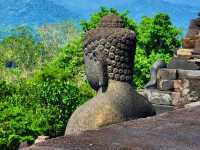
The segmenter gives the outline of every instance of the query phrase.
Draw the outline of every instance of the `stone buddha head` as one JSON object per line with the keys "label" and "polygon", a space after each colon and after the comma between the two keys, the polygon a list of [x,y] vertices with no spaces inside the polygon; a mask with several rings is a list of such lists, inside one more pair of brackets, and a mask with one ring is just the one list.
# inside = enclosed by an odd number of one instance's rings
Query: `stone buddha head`
{"label": "stone buddha head", "polygon": [[86,33],[84,45],[84,59],[85,63],[86,75],[91,86],[97,91],[98,91],[97,95],[82,105],[73,113],[68,122],[66,130],[65,135],[74,134],[78,134],[83,131],[95,129],[119,122],[155,115],[155,111],[153,107],[146,98],[138,94],[132,87],[133,65],[136,43],[136,36],[134,32],[129,30],[125,28],[123,22],[121,18],[113,14],[111,14],[102,18],[100,23],[97,28],[91,30]]}
{"label": "stone buddha head", "polygon": [[87,32],[86,35],[84,45],[84,56],[86,72],[87,77],[90,84],[97,91],[101,89],[105,91],[109,82],[113,80],[122,82],[126,82],[131,84],[132,80],[133,72],[133,64],[135,52],[136,42],[136,37],[134,32],[129,30],[125,28],[124,24],[121,18],[113,14],[111,14],[102,18],[100,23],[95,30],[93,29]]}

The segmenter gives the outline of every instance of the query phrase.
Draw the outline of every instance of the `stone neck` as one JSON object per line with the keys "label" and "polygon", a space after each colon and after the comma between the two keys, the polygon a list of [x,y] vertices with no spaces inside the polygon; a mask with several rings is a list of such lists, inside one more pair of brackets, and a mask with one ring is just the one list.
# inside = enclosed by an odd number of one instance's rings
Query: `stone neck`
{"label": "stone neck", "polygon": [[[113,80],[109,80],[108,87],[107,88],[103,93],[116,92],[117,93],[122,92],[123,94],[123,91],[131,91],[129,90],[134,88],[133,87],[130,83],[126,82],[124,82]],[[100,89],[98,92],[98,94],[102,94],[102,92]]]}

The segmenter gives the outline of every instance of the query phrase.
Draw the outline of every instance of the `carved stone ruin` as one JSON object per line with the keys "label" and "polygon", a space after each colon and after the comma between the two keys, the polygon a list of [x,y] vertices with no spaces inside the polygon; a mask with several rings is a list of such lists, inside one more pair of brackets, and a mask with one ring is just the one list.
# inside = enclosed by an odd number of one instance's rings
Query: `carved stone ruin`
{"label": "carved stone ruin", "polygon": [[82,131],[95,129],[112,124],[124,121],[155,115],[155,111],[153,107],[149,101],[143,96],[139,95],[133,88],[131,83],[132,83],[133,70],[135,50],[136,50],[136,36],[134,32],[124,28],[124,24],[121,18],[113,14],[110,14],[104,17],[103,17],[99,25],[96,29],[91,30],[87,33],[85,37],[84,48],[84,56],[85,66],[87,78],[92,88],[97,91],[97,96],[93,98],[77,109],[72,115],[68,123],[66,130],[65,135],[82,133]]}
{"label": "carved stone ruin", "polygon": [[183,40],[183,48],[178,49],[176,54],[171,62],[165,67],[160,67],[159,62],[155,63],[152,68],[153,72],[151,81],[146,85],[146,89],[144,91],[140,92],[150,100],[154,104],[161,105],[165,105],[178,107],[182,107],[188,103],[200,101],[200,44],[200,15],[198,18],[191,21],[188,32]]}

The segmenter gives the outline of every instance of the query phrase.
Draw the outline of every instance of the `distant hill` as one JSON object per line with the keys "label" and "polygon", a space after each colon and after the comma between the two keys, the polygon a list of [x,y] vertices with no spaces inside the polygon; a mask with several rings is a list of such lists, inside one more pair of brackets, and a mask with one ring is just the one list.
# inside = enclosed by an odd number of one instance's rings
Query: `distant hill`
{"label": "distant hill", "polygon": [[0,0],[0,26],[10,26],[24,24],[32,26],[38,26],[47,23],[51,23],[58,22],[69,19],[74,20],[79,20],[79,16],[74,12],[69,9],[65,8],[64,6],[58,5],[55,3],[49,0]]}
{"label": "distant hill", "polygon": [[200,11],[200,4],[199,0],[93,0],[95,1],[89,0],[74,0],[69,2],[66,0],[51,0],[56,3],[65,7],[72,8],[78,12],[82,12],[80,16],[82,17],[80,18],[88,18],[91,13],[98,10],[100,6],[104,6],[117,8],[118,10],[122,11],[126,9],[130,11],[130,16],[134,18],[139,21],[140,20],[142,16],[151,16],[155,14],[155,13],[162,12],[169,14],[172,19],[173,23],[177,26],[185,30],[186,30],[191,19],[196,17],[198,12]]}
{"label": "distant hill", "polygon": [[0,0],[0,29],[5,27],[17,25],[24,24],[36,27],[46,23],[51,23],[60,22],[66,20],[74,20],[78,24],[81,19],[88,19],[90,15],[94,12],[98,11],[101,5],[102,6],[112,7],[116,8],[120,11],[126,10],[126,9],[130,11],[130,17],[132,17],[139,21],[142,16],[151,16],[156,13],[163,12],[168,13],[171,17],[176,26],[180,27],[185,30],[187,29],[190,20],[196,17],[199,10],[200,12],[200,7],[199,0]]}

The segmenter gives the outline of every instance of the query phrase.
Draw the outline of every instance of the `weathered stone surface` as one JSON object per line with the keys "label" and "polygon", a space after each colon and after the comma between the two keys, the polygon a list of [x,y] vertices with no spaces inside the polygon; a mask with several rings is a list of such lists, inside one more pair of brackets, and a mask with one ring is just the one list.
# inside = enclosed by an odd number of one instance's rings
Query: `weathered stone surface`
{"label": "weathered stone surface", "polygon": [[172,100],[173,102],[172,96],[170,91],[162,91],[154,89],[146,89],[141,92],[139,93],[141,94],[147,98],[148,98],[148,99],[152,104],[161,105],[172,105]]}
{"label": "weathered stone surface", "polygon": [[123,121],[145,117],[155,115],[155,111],[153,107],[149,101],[144,97],[140,95],[134,90],[132,86],[133,68],[133,63],[136,47],[136,36],[134,32],[122,27],[124,26],[121,18],[113,14],[109,14],[103,18],[98,27],[87,32],[85,37],[84,48],[84,56],[85,66],[87,78],[89,82],[93,89],[97,90],[97,96],[87,102],[83,105],[78,108],[72,115],[68,122],[66,129],[65,135],[74,134],[79,134],[86,130],[98,129],[98,128]]}
{"label": "weathered stone surface", "polygon": [[158,89],[162,91],[172,90],[174,87],[174,80],[159,80],[158,85]]}
{"label": "weathered stone surface", "polygon": [[199,143],[200,136],[200,107],[193,107],[195,108],[177,110],[154,117],[132,121],[122,123],[110,126],[109,127],[93,131],[84,132],[84,133],[78,136],[57,137],[59,138],[49,140],[43,143],[38,144],[26,149],[27,150],[57,150],[61,149],[72,150],[200,150],[200,141]]}
{"label": "weathered stone surface", "polygon": [[153,105],[156,110],[156,114],[159,115],[167,112],[172,111],[174,110],[174,106],[168,105],[161,105],[153,104]]}
{"label": "weathered stone surface", "polygon": [[167,65],[168,70],[169,69],[177,69],[192,70],[198,70],[200,69],[200,65],[196,62],[194,61],[192,62],[185,59],[175,58]]}
{"label": "weathered stone surface", "polygon": [[92,130],[112,124],[132,119],[143,118],[148,116],[155,115],[155,111],[152,106],[145,97],[144,97],[140,95],[134,90],[130,84],[123,82],[113,81],[108,84],[107,92],[103,93],[98,93],[96,97],[95,97],[91,100],[87,102],[83,105],[78,108],[72,115],[68,123],[66,130],[66,135],[73,134],[78,134],[86,130]]}
{"label": "weathered stone surface", "polygon": [[[200,51],[200,37],[195,43],[195,49],[196,51]],[[199,33],[199,38],[200,36],[200,31]]]}
{"label": "weathered stone surface", "polygon": [[187,102],[185,98],[183,97],[181,92],[177,91],[178,92],[172,92],[172,105],[178,107],[182,108]]}
{"label": "weathered stone surface", "polygon": [[21,144],[20,142],[19,149],[24,149],[29,147],[33,144],[29,144],[28,142],[22,142]]}
{"label": "weathered stone surface", "polygon": [[195,49],[179,49],[177,52],[177,56],[180,58],[184,58],[189,59],[193,57],[194,57],[192,53],[194,50]]}
{"label": "weathered stone surface", "polygon": [[186,88],[189,83],[189,81],[185,79],[181,80],[174,80],[174,87],[175,91],[179,92],[183,90],[185,88]]}
{"label": "weathered stone surface", "polygon": [[189,109],[190,108],[196,107],[200,107],[200,101],[196,102],[195,102],[188,104],[187,103],[184,107]]}
{"label": "weathered stone surface", "polygon": [[157,76],[157,80],[176,80],[177,76],[177,72],[176,69],[162,69],[158,70]]}
{"label": "weathered stone surface", "polygon": [[200,79],[200,70],[179,70],[181,69],[177,70],[178,75],[178,79]]}
{"label": "weathered stone surface", "polygon": [[157,74],[159,69],[166,68],[166,66],[167,66],[165,62],[163,61],[157,60],[159,61],[157,61],[152,65],[151,70],[151,80],[143,87],[147,89],[152,88],[157,88]]}
{"label": "weathered stone surface", "polygon": [[49,139],[49,136],[37,136],[39,137],[35,140],[35,144],[39,143],[44,142]]}
{"label": "weathered stone surface", "polygon": [[200,17],[197,18],[192,20],[191,20],[188,32],[187,32],[186,36],[183,41],[183,47],[185,48],[194,49],[196,45],[196,41],[200,38],[200,33],[199,35],[200,31]]}
{"label": "weathered stone surface", "polygon": [[[195,47],[195,43],[197,39],[196,37],[192,37],[194,38],[191,37],[189,38],[184,38],[183,41],[183,47],[186,49],[193,49]],[[191,32],[195,32],[196,35],[198,32],[198,30],[191,30]]]}
{"label": "weathered stone surface", "polygon": [[193,79],[187,80],[189,79],[185,79],[181,80],[178,80],[174,81],[174,87],[176,92],[173,93],[173,105],[177,105],[181,106],[180,105],[184,106],[186,104],[193,102],[200,101],[200,85],[199,87],[200,83],[200,80],[198,79]]}

